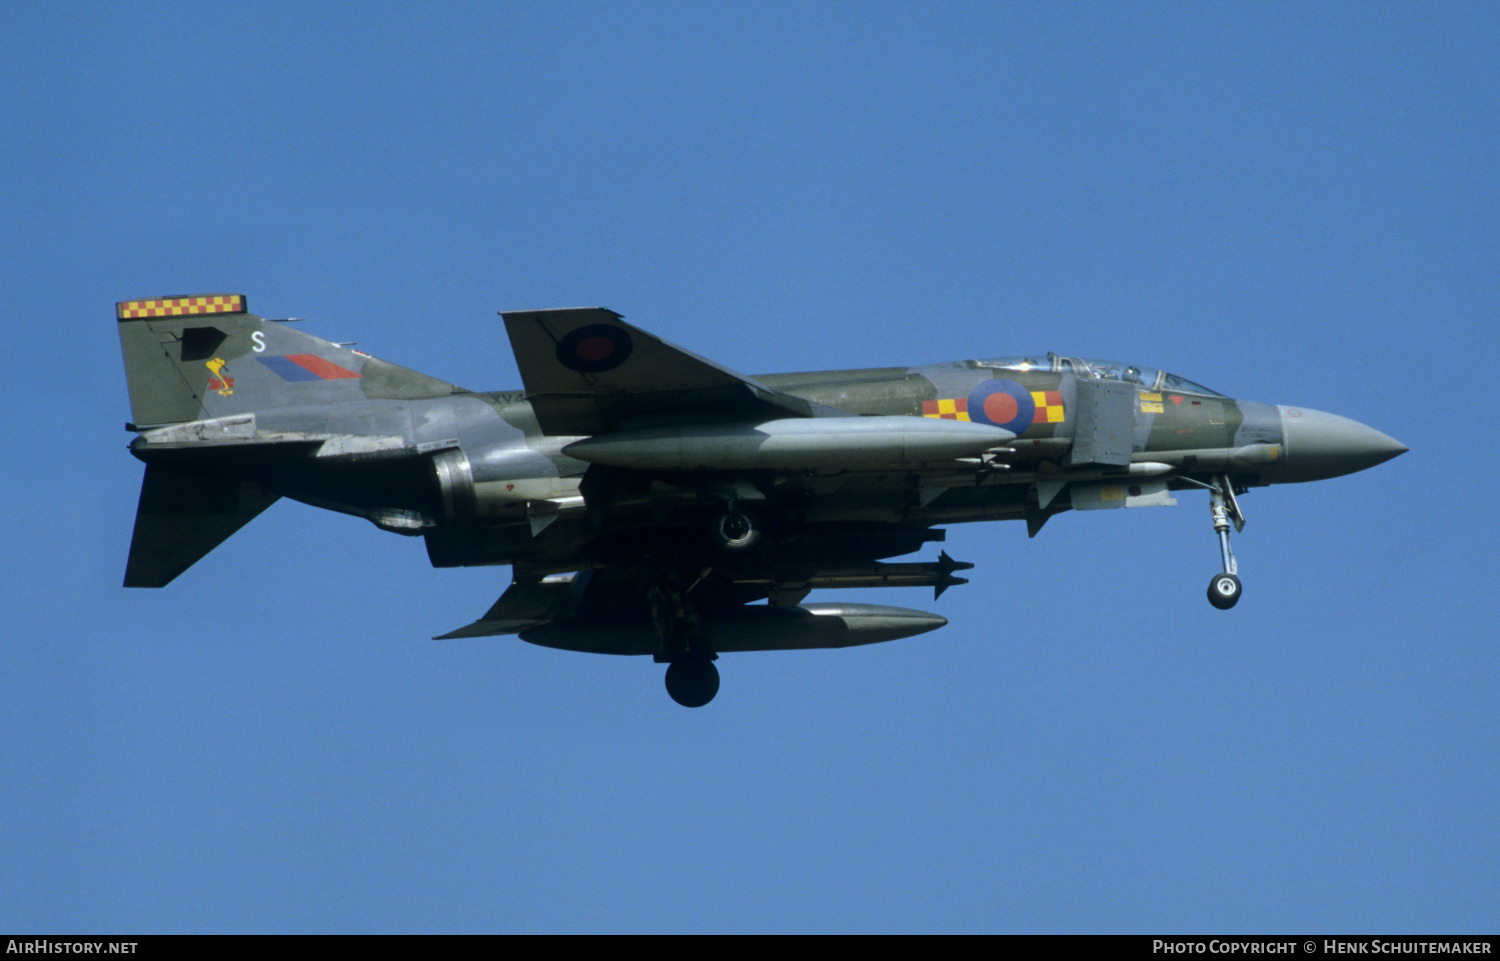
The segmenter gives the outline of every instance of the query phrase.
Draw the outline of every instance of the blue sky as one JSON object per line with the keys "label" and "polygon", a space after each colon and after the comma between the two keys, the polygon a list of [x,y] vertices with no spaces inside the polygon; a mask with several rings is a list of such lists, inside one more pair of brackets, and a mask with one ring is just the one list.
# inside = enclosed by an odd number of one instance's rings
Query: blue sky
{"label": "blue sky", "polygon": [[[1500,873],[1492,366],[1500,292],[1500,13],[1486,4],[55,4],[0,8],[0,269],[6,277],[4,591],[6,680],[0,711],[0,929],[34,932],[357,931],[783,931],[1494,932],[1500,924]],[[1218,555],[1205,499],[1184,493],[1177,508],[1059,516],[1032,542],[1019,524],[952,528],[946,550],[979,566],[936,604],[919,589],[851,597],[935,610],[952,622],[935,634],[857,650],[725,656],[720,697],[698,712],[671,703],[653,663],[541,650],[512,638],[438,643],[427,638],[477,618],[509,581],[507,569],[431,570],[421,545],[353,519],[281,502],[163,591],[120,588],[142,467],[126,453],[128,408],[112,303],[141,295],[241,291],[258,314],[306,317],[306,330],[478,390],[520,386],[497,309],[604,304],[665,338],[745,372],[890,365],[1052,350],[1158,365],[1241,398],[1333,410],[1400,438],[1412,452],[1356,477],[1251,492],[1237,549],[1246,595],[1230,614],[1205,603]]]}

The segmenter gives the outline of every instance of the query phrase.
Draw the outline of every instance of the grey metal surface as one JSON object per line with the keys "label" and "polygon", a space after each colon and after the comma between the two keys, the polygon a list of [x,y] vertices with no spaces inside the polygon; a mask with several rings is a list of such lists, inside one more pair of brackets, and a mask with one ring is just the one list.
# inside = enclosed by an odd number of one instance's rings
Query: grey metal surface
{"label": "grey metal surface", "polygon": [[1316,410],[1283,406],[1278,408],[1282,417],[1286,442],[1286,460],[1279,477],[1283,482],[1299,482],[1331,478],[1370,468],[1406,452],[1409,448],[1380,431],[1348,418]]}
{"label": "grey metal surface", "polygon": [[1128,383],[1106,380],[1079,379],[1077,383],[1073,446],[1068,458],[1069,465],[1123,465],[1130,464],[1134,431],[1134,404],[1136,389]]}

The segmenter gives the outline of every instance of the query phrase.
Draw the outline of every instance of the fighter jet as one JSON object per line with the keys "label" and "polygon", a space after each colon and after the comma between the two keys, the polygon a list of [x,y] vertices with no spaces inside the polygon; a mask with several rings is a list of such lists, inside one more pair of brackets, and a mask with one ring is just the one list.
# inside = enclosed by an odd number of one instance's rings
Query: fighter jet
{"label": "fighter jet", "polygon": [[667,692],[686,707],[707,705],[719,688],[718,655],[731,652],[844,647],[911,637],[948,623],[937,614],[864,602],[803,603],[812,590],[930,586],[938,597],[972,566],[940,553],[935,561],[890,561],[944,539],[947,523],[1022,520],[1034,537],[1056,513],[1175,504],[1178,492],[1205,492],[1222,562],[1207,591],[1215,608],[1231,609],[1242,595],[1229,533],[1245,526],[1239,500],[1251,487],[1332,478],[1381,464],[1408,449],[1374,428],[1318,410],[1237,400],[1157,368],[1048,353],[917,366],[746,376],[666,342],[601,308],[501,312],[525,390],[475,392],[248,313],[244,295],[201,295],[122,301],[116,307],[132,410],[130,451],[146,465],[124,584],[163,588],[281,496],[366,519],[385,531],[423,538],[433,566],[509,565],[512,583],[485,614],[439,639],[515,634],[534,644],[574,651],[650,656],[666,665]]}

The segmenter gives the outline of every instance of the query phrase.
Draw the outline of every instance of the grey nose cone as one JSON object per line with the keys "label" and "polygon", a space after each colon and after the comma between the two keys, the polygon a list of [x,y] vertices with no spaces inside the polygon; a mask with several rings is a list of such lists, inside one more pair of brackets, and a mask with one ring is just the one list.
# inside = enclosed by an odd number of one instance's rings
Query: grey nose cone
{"label": "grey nose cone", "polygon": [[1348,418],[1310,409],[1279,406],[1284,432],[1286,455],[1282,478],[1291,481],[1309,481],[1345,475],[1372,467],[1406,452],[1409,448],[1394,439],[1368,426]]}

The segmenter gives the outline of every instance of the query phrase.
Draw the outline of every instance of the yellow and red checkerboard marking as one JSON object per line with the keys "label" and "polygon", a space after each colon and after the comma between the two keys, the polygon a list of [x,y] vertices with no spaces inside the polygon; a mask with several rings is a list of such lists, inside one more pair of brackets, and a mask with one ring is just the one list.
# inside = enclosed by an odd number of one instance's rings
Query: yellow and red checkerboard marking
{"label": "yellow and red checkerboard marking", "polygon": [[117,318],[122,320],[135,318],[239,313],[246,311],[244,295],[203,295],[199,296],[138,300],[117,303]]}
{"label": "yellow and red checkerboard marking", "polygon": [[1036,407],[1033,423],[1059,423],[1064,421],[1065,413],[1061,393],[1057,391],[1031,391],[1031,395]]}
{"label": "yellow and red checkerboard marking", "polygon": [[922,405],[922,413],[924,417],[966,421],[970,421],[967,398],[957,398],[955,399],[942,399],[930,401],[924,401]]}

